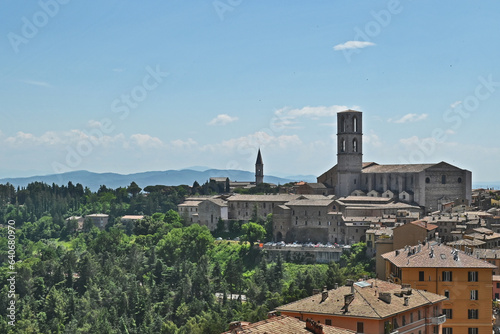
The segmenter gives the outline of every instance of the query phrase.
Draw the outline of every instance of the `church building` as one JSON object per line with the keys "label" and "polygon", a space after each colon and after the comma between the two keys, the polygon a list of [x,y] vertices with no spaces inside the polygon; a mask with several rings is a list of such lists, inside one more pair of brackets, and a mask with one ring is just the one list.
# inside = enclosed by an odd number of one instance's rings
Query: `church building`
{"label": "church building", "polygon": [[351,110],[347,110],[337,113],[337,164],[317,178],[318,183],[322,183],[334,193],[337,197],[358,196],[385,197],[422,206],[429,212],[440,210],[444,204],[452,202],[459,204],[469,205],[471,198],[472,179],[470,171],[457,167],[445,162],[425,164],[397,164],[383,165],[373,162],[362,162],[362,112]]}

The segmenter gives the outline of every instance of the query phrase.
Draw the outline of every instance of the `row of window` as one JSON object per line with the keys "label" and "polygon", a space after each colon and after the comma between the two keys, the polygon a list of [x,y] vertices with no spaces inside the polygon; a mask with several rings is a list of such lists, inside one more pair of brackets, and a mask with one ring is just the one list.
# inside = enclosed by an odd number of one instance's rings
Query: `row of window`
{"label": "row of window", "polygon": [[[346,124],[346,120],[343,115],[340,120],[340,132],[345,132],[347,123]],[[358,123],[357,118],[355,115],[352,120],[352,126],[353,132],[358,132]]]}
{"label": "row of window", "polygon": [[[304,215],[307,216],[308,216],[308,211],[306,210],[304,210]],[[295,210],[292,210],[292,216],[295,216]],[[318,216],[321,216],[321,211],[318,211]]]}
{"label": "row of window", "polygon": [[[453,334],[453,328],[444,327],[442,330],[442,334]],[[468,328],[468,334],[478,334],[479,332],[478,328]]]}
{"label": "row of window", "polygon": [[[248,208],[248,202],[243,202],[245,203],[241,203],[241,206],[247,208]],[[265,210],[266,206],[266,202],[261,202],[262,206]],[[240,202],[236,202],[236,207],[240,208]],[[269,203],[271,204],[271,208],[274,208],[275,204],[276,203]],[[234,208],[234,203],[231,203],[231,208]],[[257,204],[253,205],[256,206],[257,206]]]}
{"label": "row of window", "polygon": [[[352,152],[358,152],[358,143],[356,137],[354,140],[353,138],[352,145],[353,149]],[[346,141],[345,139],[341,139],[340,152],[346,152]]]}
{"label": "row of window", "polygon": [[[441,178],[441,184],[445,184],[447,183],[446,179],[446,175],[442,175]],[[426,183],[430,183],[431,180],[430,177],[426,177],[425,181]],[[459,177],[458,176],[457,183],[462,183],[462,179],[463,178]]]}
{"label": "row of window", "polygon": [[[298,225],[298,217],[296,217],[296,220],[295,225]],[[321,221],[318,221],[318,226],[321,226],[322,225]],[[306,225],[308,225],[308,221],[304,221],[304,225],[308,226]],[[327,222],[327,226],[331,226],[331,222]],[[334,230],[335,232],[335,229]],[[357,233],[357,230],[356,231]]]}
{"label": "row of window", "polygon": [[[443,271],[442,274],[442,281],[446,282],[450,282],[453,281],[453,272],[451,271]],[[468,274],[468,282],[478,282],[478,272],[476,271],[469,271]],[[419,271],[419,281],[425,281],[425,272],[423,271]],[[430,276],[429,279],[430,281]]]}
{"label": "row of window", "polygon": [[[468,319],[478,319],[479,317],[478,309],[468,309]],[[451,309],[443,309],[443,313],[445,314],[447,319],[453,319],[453,310]]]}

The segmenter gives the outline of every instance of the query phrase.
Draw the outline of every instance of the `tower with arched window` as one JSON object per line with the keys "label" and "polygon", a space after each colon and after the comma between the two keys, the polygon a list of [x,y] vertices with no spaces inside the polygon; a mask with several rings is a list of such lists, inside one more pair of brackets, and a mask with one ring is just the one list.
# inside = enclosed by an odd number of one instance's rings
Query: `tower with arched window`
{"label": "tower with arched window", "polygon": [[337,113],[337,120],[338,125],[337,138],[337,185],[335,192],[337,196],[346,196],[350,195],[352,191],[359,188],[359,182],[361,182],[362,158],[362,112],[351,110],[347,110]]}

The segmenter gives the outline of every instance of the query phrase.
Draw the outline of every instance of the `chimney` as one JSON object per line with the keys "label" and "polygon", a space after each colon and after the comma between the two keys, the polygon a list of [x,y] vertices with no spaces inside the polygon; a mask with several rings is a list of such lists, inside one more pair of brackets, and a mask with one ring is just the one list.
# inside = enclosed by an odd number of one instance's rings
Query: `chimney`
{"label": "chimney", "polygon": [[389,304],[391,303],[391,293],[387,292],[380,292],[379,295],[379,299]]}
{"label": "chimney", "polygon": [[241,328],[241,322],[239,321],[234,321],[229,324],[229,331],[232,331],[236,329]]}
{"label": "chimney", "polygon": [[315,334],[324,334],[323,327],[322,325],[313,320],[309,318],[307,319],[306,320],[306,328],[310,331]]}
{"label": "chimney", "polygon": [[324,302],[328,297],[328,291],[326,285],[323,289],[322,293],[322,297],[321,302]]}
{"label": "chimney", "polygon": [[409,299],[411,298],[407,297],[404,297],[404,306],[409,306]]}
{"label": "chimney", "polygon": [[335,283],[334,288],[334,289],[338,289],[339,285],[338,287],[338,283]]}
{"label": "chimney", "polygon": [[275,311],[271,311],[269,312],[268,313],[268,319],[273,318],[277,316],[277,312]]}
{"label": "chimney", "polygon": [[344,295],[344,307],[343,305],[342,310],[343,310],[345,314],[346,312],[347,314],[348,310],[350,304],[354,299],[354,294],[351,293],[351,294]]}

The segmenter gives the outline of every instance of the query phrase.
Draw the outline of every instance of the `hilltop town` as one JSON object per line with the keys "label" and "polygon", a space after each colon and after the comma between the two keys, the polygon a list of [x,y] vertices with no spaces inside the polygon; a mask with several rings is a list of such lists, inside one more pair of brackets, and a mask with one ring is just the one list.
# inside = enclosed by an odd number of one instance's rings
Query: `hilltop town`
{"label": "hilltop town", "polygon": [[33,182],[23,188],[0,183],[0,233],[3,241],[1,277],[9,284],[0,293],[6,307],[0,310],[0,332],[25,333],[215,333],[316,333],[388,333],[490,333],[498,328],[500,292],[500,231],[499,192],[489,189],[471,189],[471,172],[443,161],[429,164],[387,165],[363,161],[362,112],[347,110],[337,114],[337,163],[318,176],[316,182],[267,183],[264,169],[265,151],[258,150],[255,162],[255,180],[236,180],[219,176],[188,186],[149,185],[142,188],[136,183],[114,189],[101,185],[96,192],[79,183],[62,185]]}
{"label": "hilltop town", "polygon": [[[227,191],[211,196],[191,196],[178,206],[178,213],[187,222],[206,226],[212,231],[223,228],[228,229],[231,224],[264,221],[272,216],[272,240],[258,246],[270,258],[308,258],[317,263],[339,262],[342,254],[359,242],[366,244],[366,255],[375,259],[375,280],[348,281],[345,286],[319,292],[311,297],[276,308],[286,318],[279,318],[280,323],[294,322],[294,318],[324,324],[323,333],[331,325],[360,333],[491,333],[496,317],[492,303],[499,299],[500,287],[500,213],[497,191],[485,189],[472,189],[471,172],[443,161],[429,164],[396,164],[386,165],[363,161],[362,112],[347,110],[337,114],[337,164],[318,176],[317,183],[299,182],[285,186],[268,185],[264,188],[264,164],[260,149],[255,164],[255,181],[234,182],[227,177],[212,178],[210,182],[222,185]],[[254,326],[240,324],[233,326],[232,333],[255,333]],[[276,189],[273,193],[253,192],[247,190],[260,189]],[[268,321],[278,321],[273,314]]]}

